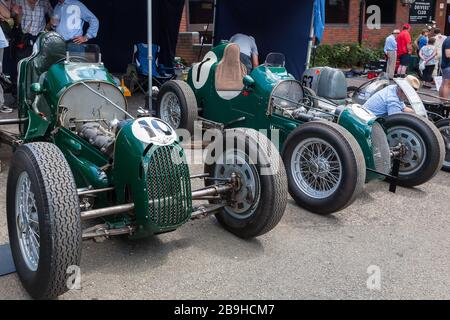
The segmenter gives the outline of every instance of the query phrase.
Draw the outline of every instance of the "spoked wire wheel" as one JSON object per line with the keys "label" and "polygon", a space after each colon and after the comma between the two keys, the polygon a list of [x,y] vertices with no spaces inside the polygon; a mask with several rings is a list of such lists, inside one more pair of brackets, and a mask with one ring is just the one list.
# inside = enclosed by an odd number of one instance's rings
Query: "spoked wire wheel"
{"label": "spoked wire wheel", "polygon": [[344,128],[331,122],[313,121],[304,124],[293,130],[285,141],[282,153],[287,172],[289,192],[298,205],[312,212],[320,214],[329,214],[342,210],[353,202],[363,189],[366,175],[366,170],[364,154],[355,138]]}
{"label": "spoked wire wheel", "polygon": [[157,116],[171,125],[173,129],[186,129],[193,135],[195,122],[198,116],[198,112],[197,101],[194,93],[190,86],[186,82],[178,80],[170,80],[162,85],[158,95],[157,104],[156,106]]}
{"label": "spoked wire wheel", "polygon": [[318,199],[326,198],[333,194],[339,187],[342,177],[342,162],[336,150],[328,143],[321,139],[311,138],[305,140],[298,144],[294,150],[291,162],[291,169],[294,174],[294,179],[296,184],[304,193],[313,198]]}
{"label": "spoked wire wheel", "polygon": [[180,102],[177,96],[172,92],[168,92],[163,95],[161,100],[160,109],[161,119],[167,122],[174,128],[179,128],[181,119],[181,111]]}
{"label": "spoked wire wheel", "polygon": [[16,189],[16,223],[18,242],[22,256],[28,268],[32,271],[36,271],[38,267],[39,261],[40,240],[39,221],[35,197],[31,187],[31,182],[27,172],[22,172],[19,177]]}

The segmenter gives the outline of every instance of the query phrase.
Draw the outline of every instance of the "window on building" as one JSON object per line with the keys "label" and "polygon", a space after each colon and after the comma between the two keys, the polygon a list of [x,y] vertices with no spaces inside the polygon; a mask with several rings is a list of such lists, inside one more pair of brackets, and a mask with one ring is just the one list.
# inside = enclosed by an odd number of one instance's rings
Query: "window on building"
{"label": "window on building", "polygon": [[349,0],[326,0],[326,6],[325,10],[326,14],[326,23],[335,24],[345,24],[349,23]]}
{"label": "window on building", "polygon": [[380,8],[381,18],[381,24],[395,24],[396,22],[396,13],[397,1],[387,0],[366,0],[366,22],[368,18],[367,11],[367,10],[370,6],[375,5],[379,7]]}
{"label": "window on building", "polygon": [[188,21],[188,31],[193,32],[200,32],[200,41],[202,41],[206,44],[211,44],[212,42],[214,27],[214,0],[186,0],[187,13]]}
{"label": "window on building", "polygon": [[189,0],[189,24],[212,24],[214,17],[214,0]]}

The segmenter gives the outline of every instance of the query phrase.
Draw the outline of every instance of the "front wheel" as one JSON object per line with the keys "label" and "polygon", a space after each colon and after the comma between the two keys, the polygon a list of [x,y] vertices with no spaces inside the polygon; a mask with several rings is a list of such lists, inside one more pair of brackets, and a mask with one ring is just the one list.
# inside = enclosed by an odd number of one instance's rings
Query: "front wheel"
{"label": "front wheel", "polygon": [[445,153],[445,159],[443,163],[442,170],[448,172],[450,172],[450,119],[442,119],[435,123],[436,126],[442,135],[442,136],[444,140],[446,155]]}
{"label": "front wheel", "polygon": [[162,86],[158,95],[157,106],[157,116],[168,123],[173,129],[186,129],[193,135],[195,122],[198,116],[198,108],[196,98],[193,91],[186,82],[177,80],[172,80],[167,82]]}
{"label": "front wheel", "polygon": [[285,169],[280,156],[276,148],[265,135],[251,129],[238,129],[225,130],[223,139],[218,139],[208,147],[205,171],[214,180],[206,180],[206,184],[210,185],[227,179],[236,174],[240,182],[241,187],[217,202],[227,204],[216,217],[220,224],[228,231],[242,238],[253,238],[266,233],[273,229],[281,219],[287,204],[287,182]]}
{"label": "front wheel", "polygon": [[442,167],[445,155],[445,150],[444,141],[441,134],[434,124],[429,121],[414,114],[406,113],[400,113],[387,117],[384,123],[387,130],[387,136],[390,147],[402,146],[405,150],[404,154],[400,156],[400,164],[398,180],[398,185],[406,187],[412,187],[420,185],[432,179]]}
{"label": "front wheel", "polygon": [[20,280],[27,291],[33,298],[40,299],[55,298],[68,290],[68,279],[80,264],[81,252],[81,225],[78,196],[74,180],[68,164],[61,152],[55,145],[47,143],[29,143],[18,148],[11,163],[7,184],[7,218],[10,243],[15,264]]}
{"label": "front wheel", "polygon": [[329,214],[341,210],[350,205],[363,189],[366,175],[366,167],[363,153],[355,138],[345,129],[333,123],[313,121],[305,124],[294,130],[286,140],[282,154],[287,173],[290,193],[294,200],[302,207],[312,212],[320,214]]}

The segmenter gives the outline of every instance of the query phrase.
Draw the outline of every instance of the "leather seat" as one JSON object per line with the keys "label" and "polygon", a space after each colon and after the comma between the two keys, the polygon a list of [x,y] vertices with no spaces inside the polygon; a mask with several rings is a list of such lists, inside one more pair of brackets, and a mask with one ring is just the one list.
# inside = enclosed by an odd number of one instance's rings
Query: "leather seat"
{"label": "leather seat", "polygon": [[27,96],[28,99],[33,100],[33,96],[29,89],[32,83],[39,82],[41,75],[48,71],[52,65],[65,58],[66,54],[66,44],[63,38],[55,32],[50,32],[43,34],[38,38],[37,44],[37,52],[28,58],[26,70]]}
{"label": "leather seat", "polygon": [[231,43],[225,48],[223,57],[216,67],[215,78],[216,91],[240,91],[244,88],[243,79],[246,74],[247,74],[245,66],[241,63],[240,58],[240,49],[237,44]]}

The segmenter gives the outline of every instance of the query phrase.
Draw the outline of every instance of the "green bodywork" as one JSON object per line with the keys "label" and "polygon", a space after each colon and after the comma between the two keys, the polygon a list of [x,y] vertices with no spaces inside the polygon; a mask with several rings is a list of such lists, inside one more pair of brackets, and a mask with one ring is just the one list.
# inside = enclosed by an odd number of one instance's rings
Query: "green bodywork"
{"label": "green bodywork", "polygon": [[[120,130],[116,135],[114,154],[110,157],[71,130],[60,124],[60,101],[65,92],[78,83],[106,83],[111,85],[122,94],[122,89],[117,86],[109,72],[102,63],[65,62],[65,42],[53,33],[43,35],[38,39],[39,51],[21,62],[19,72],[19,114],[21,118],[28,118],[28,121],[20,125],[20,139],[25,143],[39,141],[51,142],[57,145],[64,155],[72,171],[77,187],[97,189],[114,187],[114,191],[96,194],[92,209],[101,208],[134,202],[135,208],[131,213],[103,218],[113,228],[133,225],[138,228],[132,237],[137,238],[174,230],[191,218],[192,204],[189,170],[185,160],[184,151],[177,141],[165,146],[144,143],[135,136],[132,131],[133,119],[125,120]],[[181,160],[179,164],[173,164],[170,157],[173,150],[179,155]],[[40,88],[39,92],[34,91],[30,88]]]}
{"label": "green bodywork", "polygon": [[[247,127],[259,130],[267,130],[270,139],[270,132],[275,129],[279,130],[279,148],[282,149],[284,142],[290,133],[305,122],[295,119],[289,118],[269,110],[269,104],[273,90],[283,80],[296,80],[284,67],[269,67],[262,65],[252,70],[250,76],[254,81],[254,85],[244,88],[240,94],[234,98],[229,100],[223,99],[216,90],[215,77],[217,62],[211,66],[206,84],[197,90],[193,81],[193,71],[191,70],[188,77],[188,83],[194,92],[202,117],[208,120],[225,124],[232,123],[231,127]],[[363,118],[354,113],[351,108],[346,108],[340,115],[337,121],[355,137],[364,154],[367,168],[375,170],[374,152],[372,142],[372,125],[377,120],[375,116],[369,119]],[[227,43],[223,43],[211,50],[216,55],[218,63],[222,59]],[[379,175],[368,170],[366,176],[366,181],[383,178]],[[232,122],[241,118],[246,118],[237,122]]]}

